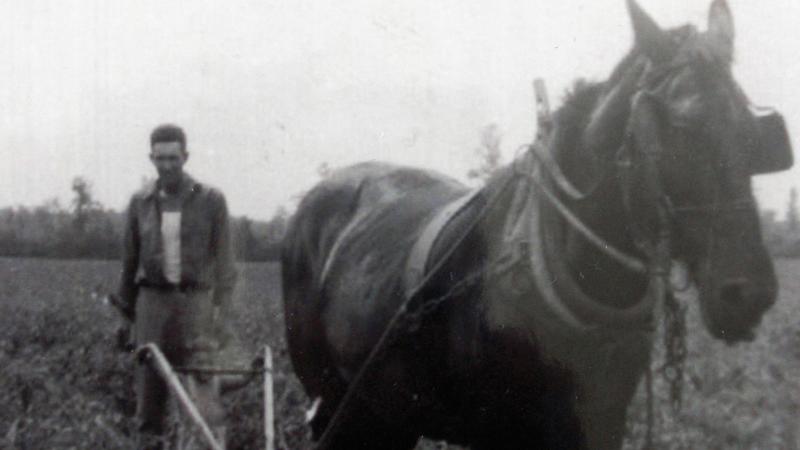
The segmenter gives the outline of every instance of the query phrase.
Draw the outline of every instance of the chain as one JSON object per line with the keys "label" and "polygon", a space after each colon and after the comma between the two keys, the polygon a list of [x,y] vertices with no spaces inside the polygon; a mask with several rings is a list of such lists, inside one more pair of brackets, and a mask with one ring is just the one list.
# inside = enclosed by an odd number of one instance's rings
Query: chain
{"label": "chain", "polygon": [[659,370],[669,386],[669,396],[670,404],[674,412],[678,413],[681,409],[685,362],[687,357],[686,328],[686,316],[687,308],[678,301],[671,292],[665,296],[664,307],[664,328],[663,343],[665,351],[665,362]]}

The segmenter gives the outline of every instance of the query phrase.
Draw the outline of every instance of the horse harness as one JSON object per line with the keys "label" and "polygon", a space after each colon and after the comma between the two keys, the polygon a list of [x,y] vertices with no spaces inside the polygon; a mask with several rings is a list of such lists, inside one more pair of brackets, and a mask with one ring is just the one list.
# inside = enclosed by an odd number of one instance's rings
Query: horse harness
{"label": "horse harness", "polygon": [[[664,102],[661,91],[678,70],[685,66],[687,62],[677,62],[645,72],[640,80],[640,85],[632,100],[623,143],[616,155],[615,163],[628,219],[633,226],[635,247],[647,258],[645,262],[616,248],[597,234],[572,212],[548,184],[554,185],[561,194],[578,201],[588,199],[592,193],[582,193],[572,185],[555,162],[546,135],[527,147],[535,162],[533,173],[515,172],[487,202],[474,221],[432,267],[428,268],[431,250],[437,238],[453,217],[473,202],[480,191],[474,190],[444,206],[427,224],[411,251],[403,277],[406,299],[388,324],[384,332],[353,378],[315,448],[324,449],[342,422],[347,411],[369,371],[385,353],[386,348],[404,333],[415,330],[424,318],[449,300],[457,297],[485,277],[501,274],[522,264],[528,267],[531,242],[522,242],[523,248],[515,248],[454,284],[445,294],[436,298],[420,301],[419,295],[455,249],[490,210],[495,207],[500,196],[514,185],[511,181],[521,176],[531,181],[531,185],[573,228],[601,251],[630,270],[648,276],[649,282],[648,294],[641,300],[654,308],[663,304],[666,320],[665,330],[666,364],[661,369],[670,384],[671,402],[674,408],[679,408],[682,382],[682,368],[686,355],[685,330],[685,307],[675,300],[668,279],[671,265],[670,246],[670,226],[679,214],[703,212],[716,212],[729,208],[737,208],[753,199],[739,199],[727,202],[715,201],[706,205],[677,206],[673,205],[661,182],[658,163],[664,151],[657,137],[654,107]],[[656,229],[648,235],[632,208],[633,193],[643,191],[632,183],[637,170],[643,171],[647,185],[643,187],[656,210]],[[558,305],[545,301],[550,309],[569,327],[582,332],[593,326],[576,319]],[[647,446],[652,443],[652,392],[648,393],[648,425]],[[647,384],[650,391],[652,374],[648,369]],[[642,135],[641,127],[651,127]]]}

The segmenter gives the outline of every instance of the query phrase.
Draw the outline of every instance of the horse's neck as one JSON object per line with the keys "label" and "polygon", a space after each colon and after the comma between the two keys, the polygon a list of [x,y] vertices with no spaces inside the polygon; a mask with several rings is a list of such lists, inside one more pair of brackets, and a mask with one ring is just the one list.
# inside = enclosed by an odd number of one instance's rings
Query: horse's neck
{"label": "horse's neck", "polygon": [[[630,305],[640,300],[646,285],[646,279],[643,275],[633,272],[621,264],[608,253],[591,242],[572,225],[563,220],[554,221],[554,226],[562,227],[563,240],[551,243],[551,247],[558,256],[566,259],[569,281],[577,284],[590,297],[601,303],[621,307]],[[626,222],[627,214],[622,206],[618,197],[607,195],[605,199],[589,200],[585,207],[575,207],[578,218],[603,240],[611,246],[629,254],[635,254],[636,250]]]}
{"label": "horse's neck", "polygon": [[[598,93],[593,106],[579,126],[573,124],[568,136],[561,146],[557,135],[555,145],[556,157],[567,175],[580,187],[586,189],[597,188],[587,200],[568,202],[569,206],[581,221],[604,240],[615,247],[630,253],[636,251],[629,228],[626,222],[628,214],[624,205],[613,158],[622,143],[629,109],[629,92],[618,87],[604,94]],[[624,268],[606,252],[591,243],[573,226],[562,219],[550,225],[563,227],[563,240],[554,243],[556,252],[567,259],[571,280],[579,285],[585,293],[603,303],[616,306],[627,306],[639,300],[646,280],[641,276]]]}

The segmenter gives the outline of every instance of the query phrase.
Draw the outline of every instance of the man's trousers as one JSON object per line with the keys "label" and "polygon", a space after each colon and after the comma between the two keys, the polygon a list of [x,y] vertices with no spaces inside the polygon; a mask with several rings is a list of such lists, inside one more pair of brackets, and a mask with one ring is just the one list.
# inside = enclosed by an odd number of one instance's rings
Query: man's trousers
{"label": "man's trousers", "polygon": [[[191,290],[183,292],[176,290],[164,290],[141,287],[137,298],[135,327],[137,344],[156,343],[173,366],[203,366],[205,361],[213,361],[214,344],[213,333],[214,310],[210,290]],[[136,369],[137,417],[142,433],[162,434],[164,430],[168,392],[167,386],[151,364],[139,364]],[[194,393],[202,414],[212,428],[222,427],[224,414],[219,398],[218,384],[210,377],[192,379],[188,386]]]}

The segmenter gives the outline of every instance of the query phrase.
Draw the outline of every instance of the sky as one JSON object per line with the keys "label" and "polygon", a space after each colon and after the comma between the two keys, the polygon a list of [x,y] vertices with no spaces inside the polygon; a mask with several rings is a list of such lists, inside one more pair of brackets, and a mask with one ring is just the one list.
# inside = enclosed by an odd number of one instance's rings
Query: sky
{"label": "sky", "polygon": [[[148,159],[150,129],[164,121],[180,124],[188,133],[190,158],[186,168],[194,177],[224,190],[232,214],[267,220],[279,206],[294,207],[300,194],[319,180],[317,169],[323,162],[334,168],[366,160],[381,160],[433,169],[461,179],[476,163],[475,148],[482,128],[494,122],[500,128],[505,161],[535,134],[532,79],[544,78],[555,107],[576,77],[601,81],[632,46],[632,35],[624,0],[405,0],[292,0],[4,0],[0,28],[0,207],[41,204],[52,197],[69,204],[71,179],[80,175],[91,181],[96,199],[111,208],[122,209],[130,196],[154,171]],[[784,114],[795,142],[800,134],[800,40],[796,39],[800,7],[796,0],[729,0],[736,24],[736,78],[755,103],[775,107]],[[665,28],[690,22],[705,30],[709,0],[640,0],[640,4]],[[783,173],[756,177],[756,194],[763,207],[783,210],[791,187],[799,183],[800,167]]]}

